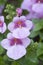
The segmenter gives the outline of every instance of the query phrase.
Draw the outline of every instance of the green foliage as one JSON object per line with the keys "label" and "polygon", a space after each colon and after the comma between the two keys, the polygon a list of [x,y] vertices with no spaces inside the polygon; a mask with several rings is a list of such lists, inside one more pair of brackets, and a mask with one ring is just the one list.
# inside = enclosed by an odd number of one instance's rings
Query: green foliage
{"label": "green foliage", "polygon": [[4,4],[7,0],[0,0],[0,5]]}
{"label": "green foliage", "polygon": [[13,5],[9,4],[7,4],[5,9],[4,12],[7,13],[6,19],[11,20],[12,20],[13,16],[16,14],[15,9],[15,7]]}
{"label": "green foliage", "polygon": [[33,20],[34,24],[34,28],[33,31],[38,31],[42,29],[43,29],[43,19],[39,19],[41,20]]}
{"label": "green foliage", "polygon": [[43,43],[39,43],[38,46],[37,52],[37,56],[39,56],[43,54]]}
{"label": "green foliage", "polygon": [[0,44],[0,55],[4,53],[4,50]]}

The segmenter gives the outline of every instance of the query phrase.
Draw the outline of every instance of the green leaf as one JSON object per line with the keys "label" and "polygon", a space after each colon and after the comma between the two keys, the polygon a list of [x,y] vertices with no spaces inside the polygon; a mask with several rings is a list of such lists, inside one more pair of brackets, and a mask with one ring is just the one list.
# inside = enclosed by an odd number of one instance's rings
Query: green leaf
{"label": "green leaf", "polygon": [[13,60],[12,65],[20,65],[20,63],[16,61],[14,61]]}
{"label": "green leaf", "polygon": [[38,58],[43,61],[43,54],[38,57]]}
{"label": "green leaf", "polygon": [[43,29],[43,19],[38,19],[40,20],[35,20],[34,27],[33,31],[38,31],[42,29]]}
{"label": "green leaf", "polygon": [[0,5],[4,4],[7,0],[0,0]]}
{"label": "green leaf", "polygon": [[43,32],[39,32],[39,35],[42,40],[43,40]]}
{"label": "green leaf", "polygon": [[43,27],[40,23],[36,23],[38,24],[35,24],[35,26],[33,30],[34,31],[38,31],[42,29]]}
{"label": "green leaf", "polygon": [[1,45],[0,46],[0,55],[3,54],[5,50],[3,49]]}
{"label": "green leaf", "polygon": [[7,55],[4,55],[3,60],[6,61],[14,61],[7,56]]}
{"label": "green leaf", "polygon": [[37,52],[37,56],[39,56],[43,54],[43,43],[39,43],[38,46]]}
{"label": "green leaf", "polygon": [[29,37],[32,38],[36,37],[39,33],[39,31],[34,32],[36,31],[31,31],[31,33]]}

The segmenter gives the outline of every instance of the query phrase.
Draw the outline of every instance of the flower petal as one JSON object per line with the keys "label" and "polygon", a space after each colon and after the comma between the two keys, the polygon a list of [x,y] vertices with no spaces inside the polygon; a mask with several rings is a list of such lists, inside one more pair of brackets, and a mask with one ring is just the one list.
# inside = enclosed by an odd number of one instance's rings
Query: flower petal
{"label": "flower petal", "polygon": [[37,20],[39,18],[39,14],[38,14],[34,12],[31,12],[27,15],[26,16],[27,19],[32,19],[36,18]]}
{"label": "flower petal", "polygon": [[8,39],[12,39],[13,38],[12,33],[8,33],[7,36]]}
{"label": "flower petal", "polygon": [[10,43],[9,45],[10,41],[7,39],[5,39],[1,41],[1,46],[6,49],[8,49],[10,47]]}
{"label": "flower petal", "polygon": [[23,3],[21,4],[21,8],[27,10],[27,11],[31,11],[32,9],[32,5],[37,1],[35,0],[23,0]]}
{"label": "flower petal", "polygon": [[4,22],[4,16],[0,16],[0,21]]}
{"label": "flower petal", "polygon": [[4,33],[6,30],[6,24],[4,22],[2,29],[2,33]]}
{"label": "flower petal", "polygon": [[13,31],[12,35],[16,38],[25,38],[30,35],[30,33],[28,29],[26,28],[21,27],[23,28],[18,28]]}
{"label": "flower petal", "polygon": [[25,22],[25,23],[28,29],[31,30],[33,26],[33,25],[32,21],[28,20]]}
{"label": "flower petal", "polygon": [[14,45],[16,46],[12,46],[12,47],[8,49],[7,53],[8,57],[13,59],[16,60],[20,59],[22,57],[26,54],[26,48],[25,50],[24,46],[18,45]]}
{"label": "flower petal", "polygon": [[13,22],[16,22],[20,20],[19,17],[17,17],[17,16],[13,18]]}
{"label": "flower petal", "polygon": [[12,32],[14,29],[14,25],[16,25],[12,22],[8,24],[8,30]]}
{"label": "flower petal", "polygon": [[22,39],[23,44],[26,49],[28,45],[29,47],[31,40],[28,38],[24,38],[26,39]]}
{"label": "flower petal", "polygon": [[20,19],[21,21],[25,22],[26,21],[26,17],[25,16],[21,16]]}
{"label": "flower petal", "polygon": [[2,28],[0,26],[0,34],[2,32]]}
{"label": "flower petal", "polygon": [[43,3],[37,3],[33,5],[32,8],[32,9],[34,12],[43,14]]}

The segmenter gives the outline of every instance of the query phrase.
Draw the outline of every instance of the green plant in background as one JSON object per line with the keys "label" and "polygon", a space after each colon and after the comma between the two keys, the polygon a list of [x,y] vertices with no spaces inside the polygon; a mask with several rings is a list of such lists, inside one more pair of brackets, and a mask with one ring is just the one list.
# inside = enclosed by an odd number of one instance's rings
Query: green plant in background
{"label": "green plant in background", "polygon": [[7,4],[5,9],[4,12],[7,13],[6,19],[12,19],[15,14],[16,14],[15,9],[15,7],[13,5],[9,4]]}
{"label": "green plant in background", "polygon": [[4,4],[4,2],[5,4],[7,0],[0,0],[0,5]]}

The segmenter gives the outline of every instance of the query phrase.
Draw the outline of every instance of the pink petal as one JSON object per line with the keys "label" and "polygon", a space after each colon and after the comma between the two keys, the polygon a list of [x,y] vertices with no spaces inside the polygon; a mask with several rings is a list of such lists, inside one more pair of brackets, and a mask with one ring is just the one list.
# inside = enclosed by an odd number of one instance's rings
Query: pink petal
{"label": "pink petal", "polygon": [[26,21],[26,17],[25,16],[21,16],[20,19],[21,21],[25,22]]}
{"label": "pink petal", "polygon": [[26,16],[27,19],[32,19],[37,18],[38,19],[39,18],[39,14],[38,14],[34,12],[31,12],[27,15]]}
{"label": "pink petal", "polygon": [[6,25],[7,24],[3,23],[3,27],[0,27],[0,33],[2,33],[3,34],[6,30]]}
{"label": "pink petal", "polygon": [[30,33],[28,29],[26,28],[22,28],[24,27],[15,29],[14,30],[12,34],[15,38],[25,38],[30,35]]}
{"label": "pink petal", "polygon": [[35,0],[24,0],[22,4],[21,3],[21,8],[24,9],[29,10],[27,11],[31,11],[32,7],[32,5],[37,1]]}
{"label": "pink petal", "polygon": [[32,10],[37,13],[41,13],[42,15],[43,11],[43,3],[37,3],[32,6]]}
{"label": "pink petal", "polygon": [[2,28],[0,26],[0,34],[2,32]]}
{"label": "pink petal", "polygon": [[28,20],[25,22],[25,23],[29,31],[30,30],[31,30],[33,26],[33,25],[32,21]]}
{"label": "pink petal", "polygon": [[13,22],[15,22],[19,21],[19,16],[18,18],[17,16],[13,18]]}
{"label": "pink petal", "polygon": [[10,41],[7,39],[5,39],[1,41],[1,46],[6,49],[8,49],[10,47],[10,43],[9,45]]}
{"label": "pink petal", "polygon": [[0,21],[4,22],[4,16],[0,16]]}
{"label": "pink petal", "polygon": [[6,30],[6,25],[5,22],[2,28],[2,32],[3,34]]}
{"label": "pink petal", "polygon": [[26,48],[25,50],[24,46],[18,45],[14,45],[16,46],[12,46],[12,47],[8,49],[7,53],[8,57],[13,59],[16,60],[20,59],[22,57],[26,54]]}
{"label": "pink petal", "polygon": [[8,30],[12,32],[14,29],[14,25],[16,25],[12,22],[8,24]]}
{"label": "pink petal", "polygon": [[13,38],[12,33],[8,33],[7,36],[8,39],[12,39]]}
{"label": "pink petal", "polygon": [[28,38],[24,38],[26,39],[22,39],[23,44],[26,49],[28,45],[29,47],[31,40]]}

